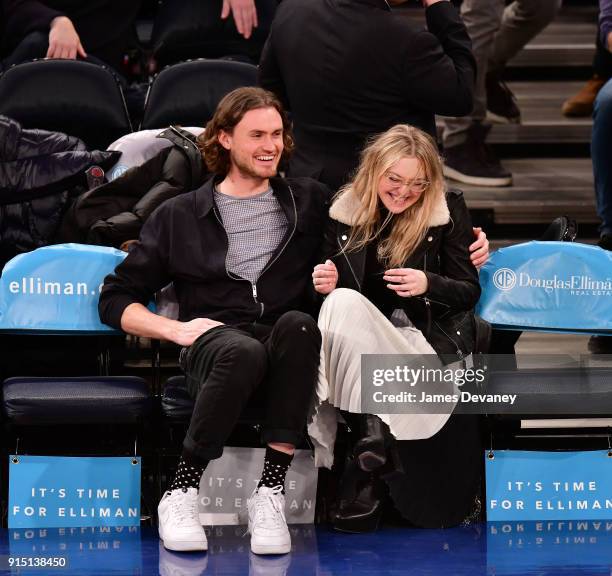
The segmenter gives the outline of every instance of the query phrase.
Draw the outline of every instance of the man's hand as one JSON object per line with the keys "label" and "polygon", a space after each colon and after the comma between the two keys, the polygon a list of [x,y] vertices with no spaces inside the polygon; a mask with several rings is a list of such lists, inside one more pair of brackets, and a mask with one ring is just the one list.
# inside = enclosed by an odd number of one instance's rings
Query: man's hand
{"label": "man's hand", "polygon": [[53,19],[51,23],[49,38],[49,45],[46,58],[75,59],[79,56],[86,59],[87,55],[72,22],[68,17],[61,16]]}
{"label": "man's hand", "polygon": [[392,283],[387,285],[388,288],[394,291],[401,297],[411,297],[423,294],[428,290],[428,281],[424,271],[408,268],[400,268],[398,269],[390,269],[386,271],[383,277],[386,281]]}
{"label": "man's hand", "polygon": [[473,228],[473,232],[476,239],[469,247],[470,254],[470,258],[474,266],[478,269],[482,267],[486,263],[489,258],[489,242],[484,231],[480,228]]}
{"label": "man's hand", "polygon": [[333,291],[336,287],[338,279],[338,272],[334,263],[328,259],[325,263],[316,265],[312,274],[314,288],[316,292],[325,295],[327,295]]}
{"label": "man's hand", "polygon": [[255,0],[223,0],[221,18],[226,19],[231,12],[233,16],[237,30],[245,39],[249,39],[252,33],[253,28],[258,27],[257,13],[255,4]]}
{"label": "man's hand", "polygon": [[212,328],[223,325],[223,323],[205,318],[197,318],[187,322],[179,322],[172,336],[172,341],[181,346],[191,346],[197,338]]}

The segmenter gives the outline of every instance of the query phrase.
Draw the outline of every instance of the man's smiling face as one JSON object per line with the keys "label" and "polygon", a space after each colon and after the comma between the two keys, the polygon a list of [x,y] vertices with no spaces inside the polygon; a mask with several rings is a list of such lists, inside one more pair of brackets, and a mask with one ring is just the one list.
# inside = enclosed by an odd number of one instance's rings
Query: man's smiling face
{"label": "man's smiling face", "polygon": [[276,175],[279,162],[281,158],[284,146],[283,139],[283,123],[279,112],[273,107],[266,107],[248,111],[230,133],[221,131],[219,135],[219,142],[230,152],[231,167],[229,172],[238,171],[243,178],[266,179]]}

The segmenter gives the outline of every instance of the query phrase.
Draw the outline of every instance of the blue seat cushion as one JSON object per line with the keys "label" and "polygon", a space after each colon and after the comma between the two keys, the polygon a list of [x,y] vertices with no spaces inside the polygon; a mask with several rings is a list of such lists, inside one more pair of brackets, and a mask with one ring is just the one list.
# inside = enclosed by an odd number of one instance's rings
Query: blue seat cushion
{"label": "blue seat cushion", "polygon": [[2,387],[2,397],[3,411],[9,421],[16,425],[57,425],[83,423],[89,424],[108,423],[135,423],[142,419],[151,409],[151,396],[146,381],[139,377],[123,376],[89,377],[16,377],[5,380]]}

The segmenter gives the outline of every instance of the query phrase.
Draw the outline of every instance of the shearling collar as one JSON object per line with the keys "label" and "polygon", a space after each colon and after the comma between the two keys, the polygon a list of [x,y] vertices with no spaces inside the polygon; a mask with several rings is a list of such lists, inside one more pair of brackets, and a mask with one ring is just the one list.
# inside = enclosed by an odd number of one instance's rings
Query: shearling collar
{"label": "shearling collar", "polygon": [[[359,206],[357,198],[352,194],[349,189],[338,196],[333,202],[330,208],[329,214],[331,218],[352,227],[355,223],[355,217]],[[450,220],[450,215],[447,203],[444,194],[440,194],[435,205],[428,224],[428,228],[447,224]]]}

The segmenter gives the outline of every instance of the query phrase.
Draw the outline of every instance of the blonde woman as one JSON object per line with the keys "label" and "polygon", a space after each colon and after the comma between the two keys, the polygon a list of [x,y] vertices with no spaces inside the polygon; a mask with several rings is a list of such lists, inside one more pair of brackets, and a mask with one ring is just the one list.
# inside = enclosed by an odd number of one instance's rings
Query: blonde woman
{"label": "blonde woman", "polygon": [[[313,282],[316,291],[326,297],[320,312],[319,324],[323,337],[316,412],[308,430],[315,442],[319,465],[331,466],[335,436],[335,407],[353,413],[361,412],[361,354],[430,354],[460,360],[472,353],[474,332],[472,310],[480,295],[477,271],[470,259],[469,248],[473,235],[469,214],[461,192],[446,189],[440,156],[431,137],[419,129],[406,125],[397,125],[372,140],[362,153],[361,162],[352,181],[340,190],[330,209],[330,223],[325,242],[326,262],[314,267]],[[355,445],[353,471],[371,480],[373,472],[383,467],[387,458],[388,430],[397,440],[421,440],[433,437],[447,424],[449,414],[383,414],[361,418],[362,437]],[[355,485],[340,503],[334,526],[345,531],[360,531],[374,528],[372,515],[380,502],[369,483],[366,493]]]}

